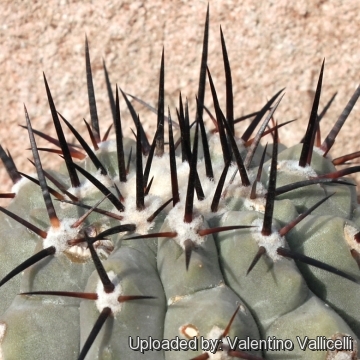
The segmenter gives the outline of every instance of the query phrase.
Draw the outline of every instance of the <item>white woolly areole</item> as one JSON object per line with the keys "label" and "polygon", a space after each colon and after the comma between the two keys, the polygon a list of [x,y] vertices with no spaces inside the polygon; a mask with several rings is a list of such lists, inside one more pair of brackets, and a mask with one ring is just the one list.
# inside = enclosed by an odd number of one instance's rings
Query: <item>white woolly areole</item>
{"label": "white woolly areole", "polygon": [[250,224],[258,228],[252,228],[252,235],[254,239],[257,243],[259,247],[262,246],[265,248],[267,254],[274,262],[279,260],[282,258],[277,252],[277,248],[285,246],[285,238],[280,236],[278,232],[274,229],[272,229],[272,233],[268,236],[262,235],[260,230],[263,225],[263,219],[256,219]]}
{"label": "white woolly areole", "polygon": [[6,324],[4,323],[0,323],[0,360],[4,360],[4,357],[1,345],[4,339],[6,330]]}
{"label": "white woolly areole", "polygon": [[332,357],[327,357],[327,359],[336,360],[353,360],[354,358],[352,353],[346,352],[339,352],[337,353],[330,356]]}
{"label": "white woolly areole", "polygon": [[122,289],[119,280],[116,275],[113,271],[109,271],[107,274],[110,280],[115,286],[113,292],[107,294],[104,290],[104,286],[99,278],[96,291],[98,298],[95,302],[98,310],[99,310],[100,314],[105,307],[109,307],[111,310],[114,316],[121,311],[122,305],[118,299],[122,294]]}
{"label": "white woolly areole", "polygon": [[323,157],[325,153],[325,151],[318,147],[314,146],[313,147],[313,151],[317,153],[318,154]]}
{"label": "white woolly areole", "polygon": [[[169,154],[165,153],[160,157],[154,155],[152,162],[148,182],[154,177],[150,192],[162,198],[164,202],[172,197],[171,186],[170,158]],[[178,178],[179,187],[181,187],[182,177],[178,171],[181,166],[181,160],[179,157],[175,157],[176,164],[177,168]],[[143,158],[144,169],[147,159],[148,158]],[[188,173],[188,170],[185,172]]]}
{"label": "white woolly areole", "polygon": [[68,218],[60,221],[60,226],[55,228],[54,227],[50,227],[47,233],[47,237],[43,242],[43,247],[46,248],[52,246],[56,248],[55,256],[69,249],[70,247],[66,241],[77,238],[79,233],[79,228],[74,228],[70,227],[78,220],[73,218]]}
{"label": "white woolly areole", "polygon": [[[246,187],[242,185],[237,165],[233,163],[231,167],[229,168],[228,175],[226,179],[225,185],[227,185],[226,192],[226,196],[227,198],[232,197],[230,198],[239,197],[248,197],[251,191],[251,185]],[[236,172],[236,174],[234,178],[234,180],[230,185],[229,183],[231,179],[235,172]],[[249,176],[249,179],[252,183],[250,176]],[[220,173],[223,170],[219,169]],[[249,172],[247,170],[248,174],[249,175]],[[230,177],[229,175],[230,172]]]}
{"label": "white woolly areole", "polygon": [[230,185],[230,181],[233,175],[237,168],[237,165],[234,163],[231,164],[228,170],[225,180],[217,211],[212,213],[211,208],[213,200],[220,178],[225,166],[222,161],[213,164],[213,172],[217,178],[213,179],[210,179],[206,177],[205,165],[203,160],[198,162],[198,173],[201,180],[201,184],[204,192],[205,200],[199,201],[195,195],[194,203],[199,213],[203,214],[206,219],[211,219],[212,217],[220,215],[227,211],[225,199],[233,196],[234,191],[243,191],[241,189],[245,189],[240,182],[236,176],[235,181]]}
{"label": "white woolly areole", "polygon": [[360,253],[360,243],[357,242],[354,237],[359,231],[358,229],[353,226],[349,224],[346,224],[344,228],[344,236],[346,241],[351,249],[353,249],[359,253]]}
{"label": "white woolly areole", "polygon": [[354,338],[349,334],[348,334],[337,333],[333,335],[332,334],[331,339],[335,341],[338,340],[343,340],[344,337],[352,337],[353,349],[351,350],[328,350],[326,356],[326,360],[353,360],[358,358],[358,354],[357,343],[356,339]]}
{"label": "white woolly areole", "polygon": [[317,173],[315,172],[311,166],[307,165],[304,167],[299,166],[299,162],[296,160],[282,160],[284,161],[279,161],[277,165],[277,170],[282,171],[287,171],[292,172],[298,174],[304,175],[309,178],[312,177],[316,177]]}
{"label": "white woolly areole", "polygon": [[[85,242],[80,243],[76,245],[68,245],[67,241],[78,238],[81,227],[75,228],[70,227],[78,220],[70,218],[61,220],[59,229],[51,227],[48,231],[47,237],[43,243],[43,247],[46,248],[53,245],[56,249],[55,257],[56,256],[63,252],[70,255],[80,261],[85,261],[91,258],[91,253]],[[93,245],[98,254],[103,258],[107,258],[114,249],[114,246],[111,240],[97,240]],[[97,231],[103,231],[107,228],[103,227],[99,229],[92,227],[87,227],[86,231],[88,235],[94,237],[97,235]]]}
{"label": "white woolly areole", "polygon": [[94,174],[93,175],[94,177],[105,186],[108,188],[115,186],[111,178],[107,175],[102,175],[100,169]]}
{"label": "white woolly areole", "polygon": [[[68,191],[72,194],[80,198],[84,198],[90,195],[95,193],[98,194],[99,192],[98,188],[94,185],[93,184],[93,183],[86,179],[83,184],[82,183],[79,187],[73,188],[69,188]],[[114,187],[114,183],[108,175],[103,175],[101,174],[101,170],[100,169],[91,175],[94,177],[105,186],[108,188],[113,188],[115,191]]]}
{"label": "white woolly areole", "polygon": [[177,235],[174,239],[184,250],[185,248],[184,242],[189,238],[195,245],[199,245],[204,242],[206,236],[201,236],[198,234],[198,230],[202,229],[204,220],[202,215],[195,216],[195,212],[191,223],[184,222],[184,206],[182,202],[179,202],[169,213],[167,217],[168,225],[170,226],[171,230],[177,233]]}
{"label": "white woolly areole", "polygon": [[250,194],[252,186],[246,187],[249,188],[249,196],[245,197],[244,201],[244,205],[245,209],[252,210],[263,213],[265,212],[266,200],[265,196],[267,192],[267,190],[260,181],[256,185],[256,198],[254,199],[250,199]]}
{"label": "white woolly areole", "polygon": [[[171,178],[169,168],[169,154],[165,154],[161,157],[154,156],[148,180],[148,185],[153,176],[154,177],[149,194],[145,196],[144,201],[145,205],[145,209],[138,211],[136,208],[136,172],[132,172],[129,174],[126,182],[116,182],[122,194],[125,199],[124,204],[125,208],[124,212],[119,213],[123,218],[124,223],[128,222],[136,225],[136,232],[140,234],[146,234],[155,224],[147,222],[147,218],[151,216],[162,205],[172,197]],[[188,163],[182,164],[180,158],[177,157],[177,174],[179,186],[179,192],[181,191],[181,187],[184,182],[184,179],[188,177],[189,168]],[[147,158],[143,157],[143,164],[146,164]]]}
{"label": "white woolly areole", "polygon": [[[154,156],[152,162],[148,179],[148,185],[153,177],[154,178],[151,186],[150,193],[162,199],[162,203],[168,200],[172,197],[171,183],[171,179],[169,154],[164,153],[162,157]],[[116,182],[124,198],[126,199],[130,196],[136,197],[136,171],[132,171],[128,174],[126,182],[118,182],[118,176]],[[189,167],[187,163],[182,163],[180,158],[176,156],[177,174],[179,188],[181,188],[187,181],[189,171]],[[143,170],[144,172],[148,157],[143,156]]]}
{"label": "white woolly areole", "polygon": [[92,147],[91,147],[93,151],[97,154],[100,152],[101,153],[116,152],[117,150],[116,141],[112,140],[106,140],[108,141],[98,143],[98,146],[99,150],[96,150]]}
{"label": "white woolly areole", "polygon": [[[208,357],[209,355],[208,359],[213,360],[232,360],[232,357],[228,356],[227,351],[223,351],[219,350],[217,352],[213,353],[209,351],[207,351]],[[208,334],[207,333],[206,339],[211,339],[216,340],[220,338],[224,331],[224,330],[217,326],[213,326]],[[219,347],[221,348],[221,345],[226,344],[224,345],[229,345],[227,339],[223,337],[221,338],[222,342]]]}
{"label": "white woolly areole", "polygon": [[125,211],[120,213],[123,217],[122,221],[124,224],[129,223],[136,225],[136,233],[141,234],[146,234],[154,227],[154,222],[148,222],[147,219],[157,210],[158,210],[163,203],[162,199],[157,196],[152,195],[148,194],[144,199],[145,207],[144,209],[140,211],[136,209],[136,197],[131,195],[127,196],[124,203]]}
{"label": "white woolly areole", "polygon": [[257,180],[254,172],[248,171],[248,175],[251,185],[246,187],[241,184],[241,180],[239,174],[236,175],[236,180],[232,184],[228,186],[226,197],[232,199],[243,199],[243,205],[245,209],[250,210],[254,210],[263,213],[265,212],[266,199],[265,197],[267,190],[259,180],[256,185],[256,199],[250,199],[250,195],[252,190],[252,183]]}
{"label": "white woolly areole", "polygon": [[[24,177],[20,177],[22,178],[12,186],[11,191],[13,193],[18,194],[21,188],[30,182],[31,182],[30,180]],[[37,179],[37,174],[33,173],[28,176],[32,176],[32,177]]]}
{"label": "white woolly areole", "polygon": [[[223,196],[220,197],[218,208],[216,212],[211,212],[211,206],[220,176],[216,179],[210,179],[206,176],[203,162],[198,162],[198,172],[205,198],[200,201],[197,199],[196,190],[195,192],[194,201],[194,205],[199,213],[200,213],[207,219],[220,215],[226,211],[225,204],[225,200]],[[222,174],[223,167],[218,166],[213,168],[214,174]],[[230,179],[230,172],[228,171],[227,177],[224,184],[223,193],[226,186]],[[186,198],[186,191],[181,197]],[[187,183],[185,189],[187,192]]]}
{"label": "white woolly areole", "polygon": [[[82,186],[78,187],[71,187],[67,189],[68,192],[73,195],[79,198],[83,197],[82,196],[82,189],[81,191]],[[60,201],[59,204],[59,205],[61,209],[72,208],[73,206],[74,205],[64,202]],[[64,195],[67,200],[73,201],[66,195]]]}

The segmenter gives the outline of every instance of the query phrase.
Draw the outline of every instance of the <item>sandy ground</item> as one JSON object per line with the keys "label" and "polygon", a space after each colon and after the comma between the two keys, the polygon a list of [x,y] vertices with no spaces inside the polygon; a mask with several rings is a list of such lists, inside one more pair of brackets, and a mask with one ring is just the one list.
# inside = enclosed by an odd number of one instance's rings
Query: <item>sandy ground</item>
{"label": "sandy ground", "polygon": [[[89,39],[98,110],[103,133],[112,121],[106,93],[102,64],[104,58],[114,84],[156,106],[157,98],[157,82],[162,47],[165,46],[166,80],[166,104],[175,107],[180,89],[188,98],[193,110],[199,72],[202,37],[207,1],[57,1],[1,0],[0,7],[0,143],[9,149],[20,171],[30,171],[27,133],[17,125],[24,123],[23,103],[27,106],[34,128],[54,135],[42,77],[43,70],[48,79],[58,110],[83,133],[85,129],[82,118],[89,119],[87,100],[84,55],[84,38],[86,33]],[[326,58],[323,93],[320,106],[325,104],[334,92],[339,91],[334,103],[322,125],[322,133],[324,138],[360,81],[360,56],[358,38],[360,19],[360,3],[356,1],[299,0],[291,6],[289,1],[257,1],[253,0],[229,1],[210,1],[210,23],[209,66],[216,84],[221,104],[225,104],[224,77],[219,31],[220,23],[223,28],[232,70],[235,98],[236,116],[257,110],[279,89],[286,87],[286,94],[275,117],[280,122],[296,118],[297,122],[280,131],[280,139],[288,145],[299,140],[304,132],[321,63]],[[356,105],[334,147],[335,155],[358,150],[360,107]],[[151,139],[156,117],[139,106],[135,106]],[[122,113],[126,135],[130,135],[130,117],[122,100]],[[42,157],[47,167],[56,166],[58,156],[51,154]],[[0,169],[1,191],[9,190],[8,178],[4,171]],[[206,105],[213,106],[207,90]]]}

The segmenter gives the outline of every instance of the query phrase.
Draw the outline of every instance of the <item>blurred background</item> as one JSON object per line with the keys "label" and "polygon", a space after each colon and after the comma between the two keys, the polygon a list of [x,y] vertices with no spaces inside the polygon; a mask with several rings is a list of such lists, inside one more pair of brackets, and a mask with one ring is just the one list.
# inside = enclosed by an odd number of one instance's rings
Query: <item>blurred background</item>
{"label": "blurred background", "polygon": [[[43,70],[47,77],[57,109],[88,139],[83,119],[90,119],[87,98],[84,53],[84,37],[88,35],[99,117],[103,134],[112,121],[104,80],[103,59],[106,63],[113,87],[117,83],[124,91],[136,95],[156,107],[161,50],[165,48],[165,78],[166,104],[172,108],[174,117],[180,90],[189,100],[193,117],[200,64],[204,24],[207,1],[68,1],[64,0],[32,1],[1,0],[0,8],[0,144],[10,150],[20,171],[34,172],[26,157],[32,157],[28,147],[28,134],[17,125],[25,123],[23,105],[26,104],[34,128],[54,136],[42,75]],[[360,55],[358,37],[360,26],[360,3],[356,1],[299,0],[291,3],[285,0],[273,1],[244,0],[240,1],[210,1],[210,20],[209,67],[213,77],[221,105],[225,107],[225,85],[219,29],[222,25],[232,70],[236,117],[259,110],[267,100],[281,88],[286,87],[286,94],[276,113],[275,120],[282,122],[293,119],[298,120],[280,131],[280,140],[288,145],[299,141],[305,132],[321,62],[326,59],[321,109],[336,91],[338,95],[321,125],[323,139],[338,117],[360,81]],[[335,156],[360,149],[359,103],[344,126],[332,152]],[[153,135],[157,117],[136,103],[136,108],[151,140]],[[122,116],[125,135],[132,137],[130,127],[134,127],[124,102],[121,98]],[[53,167],[60,162],[57,154],[41,154],[45,167]],[[11,186],[5,171],[0,169],[0,191],[9,191]],[[206,105],[212,109],[211,93],[207,87]],[[239,124],[237,129],[239,136],[245,126]],[[39,140],[39,146],[45,143]]]}

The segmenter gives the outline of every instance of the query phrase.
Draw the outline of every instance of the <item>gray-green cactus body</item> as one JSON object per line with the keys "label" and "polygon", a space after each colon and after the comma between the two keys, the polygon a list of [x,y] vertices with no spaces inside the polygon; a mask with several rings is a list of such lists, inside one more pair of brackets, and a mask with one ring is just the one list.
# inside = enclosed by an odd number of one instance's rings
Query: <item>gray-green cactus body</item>
{"label": "gray-green cactus body", "polygon": [[[245,229],[236,232],[217,234],[216,239],[219,248],[220,258],[226,282],[244,301],[249,307],[256,319],[263,338],[290,339],[293,343],[297,354],[301,353],[308,359],[323,359],[325,355],[308,348],[299,351],[299,340],[301,344],[306,335],[310,339],[322,336],[326,338],[340,334],[351,336],[354,340],[359,336],[353,319],[349,319],[348,324],[328,306],[330,295],[321,294],[326,303],[315,297],[309,289],[304,278],[293,261],[280,256],[276,252],[277,248],[287,246],[288,239],[296,243],[296,239],[289,234],[282,240],[276,230],[276,224],[274,224],[274,232],[268,237],[261,235],[260,230],[262,223],[262,215],[254,212],[230,212],[223,215],[217,225],[228,226],[239,222],[259,226],[255,229]],[[331,279],[335,282],[334,287],[339,283],[347,283],[340,301],[346,302],[345,308],[356,309],[352,299],[357,297],[357,289],[353,294],[349,294],[350,287],[358,288],[355,284],[335,276]],[[257,253],[259,246],[265,246],[267,255],[262,256],[252,271],[247,274],[251,261]],[[266,358],[273,359],[280,358],[290,350],[283,347],[282,351],[267,351]],[[312,312],[321,314],[315,319],[310,315]],[[316,289],[322,283],[318,282],[312,288]],[[239,247],[239,251],[234,252],[235,247]],[[319,274],[325,270],[318,270]],[[339,293],[333,289],[332,293]],[[292,331],[295,325],[296,331]],[[306,355],[301,351],[307,351]]]}
{"label": "gray-green cactus body", "polygon": [[[220,233],[215,236],[219,248],[220,260],[226,281],[248,305],[255,316],[263,334],[271,323],[280,316],[289,312],[301,305],[308,296],[308,290],[305,281],[293,261],[283,258],[276,254],[276,248],[285,245],[285,240],[280,238],[276,232],[267,239],[260,232],[262,217],[261,213],[245,211],[241,212],[232,211],[226,213],[219,219],[218,226],[227,226],[239,223],[255,226],[254,228],[233,231],[226,233]],[[247,271],[260,246],[267,242],[273,247],[272,252],[273,260],[268,256],[263,256],[248,276]]]}
{"label": "gray-green cactus body", "polygon": [[[315,296],[309,296],[306,302],[293,311],[282,316],[278,319],[274,321],[267,331],[266,336],[283,339],[284,336],[292,341],[294,348],[286,355],[302,358],[306,352],[306,359],[332,359],[338,357],[346,359],[352,359],[357,357],[357,349],[356,344],[353,340],[356,336],[342,318],[326,304]],[[336,355],[337,351],[331,351],[319,343],[320,341],[324,342],[325,339],[335,339],[338,337],[343,337],[353,345],[347,345],[348,349],[340,354]],[[266,355],[267,359],[282,359],[284,355],[276,351],[268,351]],[[292,324],[291,328],[288,324]]]}
{"label": "gray-green cactus body", "polygon": [[[291,200],[299,212],[302,212],[316,203],[329,194],[334,194],[330,199],[327,207],[320,207],[314,210],[314,214],[324,215],[331,214],[335,216],[340,216],[351,220],[353,212],[357,206],[356,188],[352,179],[345,179],[350,185],[342,184],[317,184],[305,186],[278,196],[277,199],[287,199]],[[330,160],[320,155],[317,151],[313,151],[311,164],[304,167],[299,166],[299,159],[302,149],[302,144],[298,144],[279,153],[278,160],[277,187],[281,187],[290,184],[306,180],[334,172],[337,170]],[[264,179],[266,185],[268,172],[264,171]],[[270,166],[269,160],[265,168]]]}
{"label": "gray-green cactus body", "polygon": [[[164,337],[169,340],[178,337],[183,339],[196,337],[197,343],[195,354],[190,356],[195,356],[207,351],[200,344],[204,339],[219,340],[223,341],[221,334],[225,329],[234,311],[234,304],[240,306],[241,310],[234,323],[230,336],[242,338],[247,337],[254,339],[259,339],[259,333],[255,321],[246,306],[236,294],[225,284],[218,259],[218,252],[212,235],[200,236],[197,231],[208,228],[207,223],[201,215],[194,214],[194,218],[191,223],[187,223],[182,220],[183,204],[179,202],[169,213],[161,230],[176,232],[175,238],[158,239],[158,270],[163,284],[168,306],[165,319],[165,328]],[[186,241],[193,241],[194,246],[188,270],[183,267],[186,260]],[[175,352],[166,354],[166,359],[183,359],[183,354]],[[212,353],[209,348],[208,353]]]}
{"label": "gray-green cactus body", "polygon": [[[1,317],[0,323],[1,351],[0,353],[3,359],[40,359],[45,357],[59,360],[66,358],[71,359],[78,357],[80,346],[80,336],[79,329],[80,325],[79,316],[79,300],[58,298],[51,298],[48,296],[33,298],[35,297],[16,296],[13,302],[6,312]],[[38,336],[39,332],[41,336],[39,340]]]}
{"label": "gray-green cactus body", "polygon": [[[353,236],[360,231],[352,222],[342,218],[329,215],[330,216],[310,216],[297,226],[289,233],[288,242],[291,248],[302,254],[306,255],[330,265],[337,269],[343,271],[357,279],[359,269],[355,260],[352,255],[352,251],[359,251],[359,244]],[[320,297],[341,315],[349,324],[358,337],[360,336],[360,316],[357,305],[360,294],[359,284],[315,267],[302,264],[298,264],[303,273],[312,291]],[[324,284],[328,284],[325,288]]]}
{"label": "gray-green cactus body", "polygon": [[[92,346],[87,358],[112,359],[136,359],[140,358],[153,359],[164,359],[164,351],[153,351],[142,345],[141,340],[146,340],[150,337],[155,340],[162,339],[164,330],[164,319],[166,311],[166,304],[162,286],[156,268],[156,264],[149,261],[149,255],[147,251],[142,251],[129,247],[122,247],[112,254],[104,263],[104,267],[121,295],[142,295],[153,296],[155,299],[137,300],[115,304],[112,317],[103,328]],[[84,345],[102,309],[102,301],[106,304],[106,294],[103,294],[104,299],[97,299],[96,304],[92,301],[83,300],[80,308],[81,340],[81,347]],[[102,285],[95,271],[89,278],[85,291],[90,292],[98,292]]]}

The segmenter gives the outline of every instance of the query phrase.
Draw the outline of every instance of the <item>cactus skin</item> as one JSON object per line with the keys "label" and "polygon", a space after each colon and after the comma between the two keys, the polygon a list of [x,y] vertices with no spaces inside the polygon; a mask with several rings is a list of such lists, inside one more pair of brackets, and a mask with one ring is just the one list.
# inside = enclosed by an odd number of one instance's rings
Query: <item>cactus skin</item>
{"label": "cactus skin", "polygon": [[[158,129],[150,145],[128,98],[124,95],[137,129],[136,141],[122,137],[118,88],[113,106],[116,141],[101,141],[95,106],[87,39],[85,44],[91,121],[92,148],[82,143],[83,159],[73,164],[74,148],[67,145],[46,79],[45,85],[65,164],[58,172],[41,165],[29,116],[25,110],[28,131],[40,186],[18,173],[8,154],[0,146],[0,155],[14,181],[13,198],[7,209],[0,208],[0,273],[3,279],[0,283],[0,360],[25,359],[207,359],[224,360],[234,358],[255,359],[356,359],[360,325],[359,301],[360,297],[360,214],[353,181],[343,177],[358,167],[338,173],[327,153],[332,139],[327,137],[320,149],[314,145],[324,65],[321,70],[307,132],[302,143],[287,149],[278,142],[278,127],[272,129],[274,142],[265,148],[249,140],[253,130],[247,129],[241,138],[235,137],[232,104],[231,75],[222,31],[221,37],[226,77],[227,104],[226,119],[219,106],[209,70],[208,72],[216,117],[216,132],[206,132],[202,122],[204,99],[209,19],[207,12],[195,127],[191,127],[186,109],[180,99],[178,114],[182,143],[175,149],[170,111],[168,117],[168,151],[164,146],[164,52],[161,61],[158,112]],[[224,340],[214,354],[201,349],[184,351],[135,351],[129,347],[129,337],[145,339],[190,339],[194,337]],[[330,338],[353,337],[354,350],[339,352],[300,350],[297,338],[324,336]],[[294,352],[283,351],[230,349],[226,336],[232,339],[291,339],[294,344]],[[263,131],[279,103],[280,91],[264,107],[252,122],[254,129],[264,116]],[[344,118],[359,96],[358,89],[340,118]],[[312,179],[312,184],[297,189],[291,184]],[[97,207],[81,222],[77,220],[88,211],[82,206]],[[44,168],[54,178],[45,181]],[[289,225],[302,213],[305,217],[295,224]],[[286,185],[292,186],[291,192],[280,191]],[[17,267],[31,258],[33,264]],[[62,202],[52,200],[61,193]],[[80,143],[85,141],[72,130]],[[81,203],[77,206],[66,201]],[[57,190],[57,195],[48,186]]]}

